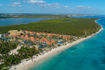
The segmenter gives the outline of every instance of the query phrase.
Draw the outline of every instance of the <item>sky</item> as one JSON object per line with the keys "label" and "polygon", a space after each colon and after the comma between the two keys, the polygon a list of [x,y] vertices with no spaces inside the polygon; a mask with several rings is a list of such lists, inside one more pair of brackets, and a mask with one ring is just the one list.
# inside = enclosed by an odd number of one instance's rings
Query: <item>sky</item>
{"label": "sky", "polygon": [[30,13],[45,14],[105,14],[105,0],[0,0],[0,13]]}

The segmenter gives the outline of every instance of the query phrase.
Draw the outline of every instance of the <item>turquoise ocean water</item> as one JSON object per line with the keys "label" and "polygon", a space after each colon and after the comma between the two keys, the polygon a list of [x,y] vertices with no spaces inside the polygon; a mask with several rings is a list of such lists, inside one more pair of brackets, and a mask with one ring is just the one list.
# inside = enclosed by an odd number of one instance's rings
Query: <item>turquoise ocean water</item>
{"label": "turquoise ocean water", "polygon": [[105,19],[104,18],[100,18],[102,19],[97,21],[99,25],[100,24],[104,29],[103,31],[102,31],[98,34],[91,38],[72,47],[56,55],[51,57],[40,63],[36,66],[34,66],[28,69],[29,70],[105,70]]}

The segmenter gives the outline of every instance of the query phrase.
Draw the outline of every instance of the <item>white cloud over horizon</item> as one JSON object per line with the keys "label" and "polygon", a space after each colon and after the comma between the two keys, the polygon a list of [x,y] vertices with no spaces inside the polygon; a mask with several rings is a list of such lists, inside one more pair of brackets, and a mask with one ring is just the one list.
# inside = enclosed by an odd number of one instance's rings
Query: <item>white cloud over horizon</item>
{"label": "white cloud over horizon", "polygon": [[35,4],[41,4],[46,3],[46,1],[40,0],[28,0],[28,3]]}
{"label": "white cloud over horizon", "polygon": [[[71,12],[75,13],[76,11],[76,13],[80,12],[84,13],[85,12],[97,12],[99,10],[100,12],[100,9],[95,8],[92,6],[81,4],[77,4],[79,5],[75,4],[76,5],[69,4],[64,4],[66,3],[63,4],[57,1],[52,1],[50,2],[46,0],[12,0],[11,2],[6,5],[0,3],[0,7],[3,6],[1,7],[6,7],[7,5],[8,9],[10,7],[11,8],[12,6],[15,10],[16,7],[17,11],[15,12],[19,11],[19,12],[23,11],[21,12],[25,11],[28,12],[30,8],[30,12],[38,12],[36,13],[40,12],[44,13],[42,12],[50,12],[48,13],[53,12],[56,13],[54,12],[59,13],[57,12],[61,13],[62,12],[67,13],[71,13]],[[15,11],[14,9],[13,11]]]}
{"label": "white cloud over horizon", "polygon": [[21,7],[22,6],[20,2],[14,2],[10,5],[12,6],[15,7],[18,6],[16,7]]}
{"label": "white cloud over horizon", "polygon": [[39,5],[41,7],[49,7],[52,8],[50,7],[55,8],[59,8],[60,6],[60,4],[56,3],[47,3]]}

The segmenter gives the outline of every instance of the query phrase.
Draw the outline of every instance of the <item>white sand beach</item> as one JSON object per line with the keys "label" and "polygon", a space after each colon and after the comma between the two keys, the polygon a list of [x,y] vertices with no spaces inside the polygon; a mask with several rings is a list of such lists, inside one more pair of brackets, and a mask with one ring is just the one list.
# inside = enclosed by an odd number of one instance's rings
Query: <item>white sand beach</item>
{"label": "white sand beach", "polygon": [[26,70],[31,67],[34,66],[40,62],[41,62],[46,59],[54,55],[55,55],[60,52],[64,51],[64,50],[73,46],[85,40],[90,38],[103,30],[102,26],[101,29],[97,32],[85,38],[82,38],[75,41],[71,43],[69,43],[66,45],[55,48],[47,52],[45,52],[45,53],[38,56],[33,56],[33,58],[31,59],[27,59],[23,60],[20,64],[12,66],[10,69],[11,70]]}

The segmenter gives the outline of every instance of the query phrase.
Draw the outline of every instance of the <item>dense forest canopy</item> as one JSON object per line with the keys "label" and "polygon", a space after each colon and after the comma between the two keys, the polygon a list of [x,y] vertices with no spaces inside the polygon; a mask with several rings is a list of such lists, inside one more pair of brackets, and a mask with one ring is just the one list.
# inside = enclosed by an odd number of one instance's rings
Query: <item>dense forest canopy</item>
{"label": "dense forest canopy", "polygon": [[78,36],[86,36],[96,32],[100,29],[100,27],[95,21],[95,19],[85,18],[62,18],[58,19],[54,19],[43,21],[38,22],[34,22],[27,24],[13,25],[5,27],[0,27],[0,33],[3,33],[8,31],[9,30],[26,30],[40,32],[54,33],[63,34],[71,35]]}

